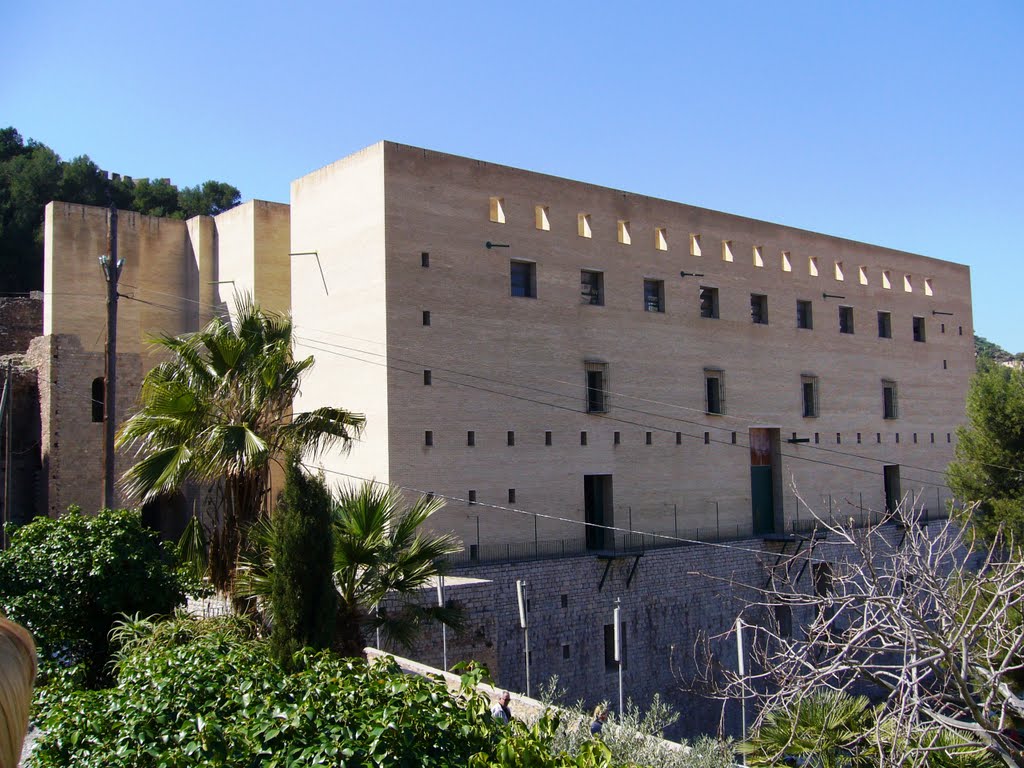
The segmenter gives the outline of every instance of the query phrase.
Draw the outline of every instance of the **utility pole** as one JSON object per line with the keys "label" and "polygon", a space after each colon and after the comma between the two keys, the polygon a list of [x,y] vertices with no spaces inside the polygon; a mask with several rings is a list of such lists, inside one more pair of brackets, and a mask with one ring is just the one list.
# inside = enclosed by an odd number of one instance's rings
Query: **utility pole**
{"label": "utility pole", "polygon": [[104,436],[104,508],[114,508],[115,463],[114,441],[116,428],[116,358],[118,281],[124,261],[117,256],[117,230],[118,212],[115,204],[111,203],[108,224],[108,253],[98,257],[107,283],[106,305],[107,311],[107,338],[105,351]]}
{"label": "utility pole", "polygon": [[5,441],[6,446],[5,461],[5,476],[3,506],[2,533],[2,548],[7,549],[7,524],[10,520],[10,510],[12,463],[11,438],[12,430],[12,408],[13,394],[12,361],[8,359],[5,380],[2,396],[0,394],[0,419],[6,418],[5,422],[6,426]]}

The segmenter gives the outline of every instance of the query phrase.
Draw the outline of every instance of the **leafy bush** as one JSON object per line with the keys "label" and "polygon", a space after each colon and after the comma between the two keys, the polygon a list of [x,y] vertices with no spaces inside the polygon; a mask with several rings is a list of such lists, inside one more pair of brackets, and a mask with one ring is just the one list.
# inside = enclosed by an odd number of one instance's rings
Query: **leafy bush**
{"label": "leafy bush", "polygon": [[95,685],[106,680],[105,666],[110,656],[109,632],[121,613],[168,614],[183,600],[183,591],[174,570],[173,556],[154,533],[143,526],[139,512],[105,510],[94,516],[83,516],[74,508],[59,519],[38,518],[17,530],[11,538],[11,546],[0,554],[0,611],[30,629],[39,648],[42,669],[53,663],[67,666],[80,665],[86,684]]}
{"label": "leafy bush", "polygon": [[30,759],[30,768],[53,768],[66,765],[123,767],[184,766],[384,765],[391,766],[522,766],[517,757],[529,756],[537,767],[610,766],[605,749],[597,744],[578,759],[551,753],[549,737],[558,721],[545,720],[533,727],[499,725],[490,714],[488,701],[471,689],[478,679],[467,674],[462,697],[452,697],[442,683],[402,673],[395,664],[339,658],[327,652],[297,654],[295,671],[289,672],[272,658],[267,641],[256,640],[253,626],[239,618],[177,620],[162,622],[134,619],[121,624],[116,633],[123,646],[116,665],[117,685],[109,690],[69,692],[49,704],[42,726],[43,733]]}

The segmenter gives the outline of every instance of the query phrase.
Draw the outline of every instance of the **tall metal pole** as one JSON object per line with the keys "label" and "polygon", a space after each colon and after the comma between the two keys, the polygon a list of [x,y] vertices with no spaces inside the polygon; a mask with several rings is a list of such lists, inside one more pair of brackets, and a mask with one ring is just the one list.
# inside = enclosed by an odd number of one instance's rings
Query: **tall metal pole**
{"label": "tall metal pole", "polygon": [[[735,625],[736,629],[738,669],[742,684],[741,690],[742,694],[741,699],[741,717],[742,739],[745,742],[747,737],[746,718],[746,690],[745,667],[742,630],[743,630],[743,623],[741,618],[737,618]],[[743,758],[743,764],[746,765],[745,756]]]}
{"label": "tall metal pole", "polygon": [[105,352],[104,435],[104,508],[113,508],[115,495],[115,456],[114,443],[116,427],[116,394],[117,314],[118,282],[123,262],[117,255],[117,230],[118,214],[116,206],[112,202],[110,209],[108,228],[108,253],[100,258],[107,284],[106,306],[107,310],[107,339]]}
{"label": "tall metal pole", "polygon": [[613,613],[614,660],[617,662],[618,670],[619,716],[619,722],[622,722],[622,718],[624,714],[623,668],[621,628],[620,617],[620,598],[616,598]]}
{"label": "tall metal pole", "polygon": [[6,550],[7,542],[7,524],[10,519],[10,507],[12,464],[11,435],[12,431],[11,404],[13,398],[12,361],[8,360],[6,375],[2,396],[0,396],[0,419],[5,419],[6,429],[5,477],[3,507],[2,532],[2,548]]}
{"label": "tall metal pole", "polygon": [[[442,630],[442,644],[443,666],[444,671],[448,671],[447,643],[446,630],[446,625],[442,620],[441,624]],[[443,609],[445,605],[444,596],[444,576],[439,574],[437,584],[438,606]]]}
{"label": "tall metal pole", "polygon": [[526,695],[530,698],[530,656],[527,615],[527,605],[526,582],[522,580],[517,580],[516,584],[520,621],[520,625],[524,632],[525,656],[526,688]]}

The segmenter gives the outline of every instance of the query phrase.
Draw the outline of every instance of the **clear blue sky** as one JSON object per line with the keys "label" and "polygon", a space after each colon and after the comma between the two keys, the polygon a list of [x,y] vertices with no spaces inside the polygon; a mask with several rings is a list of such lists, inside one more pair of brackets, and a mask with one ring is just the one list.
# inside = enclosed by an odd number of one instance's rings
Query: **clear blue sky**
{"label": "clear blue sky", "polygon": [[388,139],[745,215],[970,264],[976,331],[1015,352],[1024,351],[1024,325],[1018,316],[1024,284],[1024,2],[801,2],[601,3],[515,2],[180,2],[171,4],[51,2],[9,2],[0,13],[0,123],[49,145],[66,159],[85,153],[105,169],[136,176],[170,177],[181,186],[212,178],[235,184],[245,196],[287,202],[290,180],[378,140]]}

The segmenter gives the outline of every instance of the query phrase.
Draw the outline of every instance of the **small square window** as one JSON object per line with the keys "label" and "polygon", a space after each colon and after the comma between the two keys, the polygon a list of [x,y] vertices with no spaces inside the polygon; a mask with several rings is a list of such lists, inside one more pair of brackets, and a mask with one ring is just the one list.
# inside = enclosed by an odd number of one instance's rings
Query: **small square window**
{"label": "small square window", "polygon": [[708,369],[704,369],[705,383],[705,392],[706,396],[705,409],[708,414],[720,415],[725,413],[725,399],[724,374],[721,370]]}
{"label": "small square window", "polygon": [[505,215],[503,198],[497,197],[490,197],[490,212],[489,217],[491,222],[500,223],[504,224],[506,220]]}
{"label": "small square window", "polygon": [[542,205],[535,205],[535,228],[539,230],[546,231],[550,231],[549,214],[549,207]]}
{"label": "small square window", "polygon": [[551,446],[553,443],[553,436],[551,431],[545,431],[545,446]]}
{"label": "small square window", "polygon": [[734,262],[734,257],[732,247],[732,242],[727,240],[722,240],[722,260],[726,262]]}
{"label": "small square window", "polygon": [[515,446],[515,432],[510,429],[507,433],[507,446]]}
{"label": "small square window", "polygon": [[886,311],[879,311],[877,315],[878,321],[878,334],[879,338],[892,338],[891,323],[891,313]]}
{"label": "small square window", "polygon": [[852,307],[844,306],[840,306],[838,310],[839,314],[839,332],[845,334],[854,334],[854,313]]}
{"label": "small square window", "polygon": [[913,318],[913,340],[916,342],[925,342],[926,338],[925,331],[925,317],[915,316]]}
{"label": "small square window", "polygon": [[424,386],[432,386],[432,374],[431,370],[423,370],[423,382]]}
{"label": "small square window", "polygon": [[586,408],[588,413],[604,413],[608,411],[607,365],[599,362],[585,362],[586,382]]}
{"label": "small square window", "polygon": [[467,431],[467,446],[471,447],[475,446],[475,431]]}
{"label": "small square window", "polygon": [[751,315],[752,323],[757,324],[768,324],[768,309],[767,296],[759,294],[751,294],[750,300],[751,310]]}
{"label": "small square window", "polygon": [[664,288],[664,280],[645,279],[643,284],[644,292],[644,311],[662,313],[665,311]]}
{"label": "small square window", "polygon": [[431,326],[431,315],[430,311],[424,310],[422,313],[422,326]]}
{"label": "small square window", "polygon": [[701,240],[701,235],[691,233],[689,237],[690,239],[690,254],[698,257],[702,255]]}
{"label": "small square window", "polygon": [[536,264],[532,262],[510,261],[510,276],[511,296],[516,297],[536,298]]}
{"label": "small square window", "polygon": [[801,375],[802,414],[803,418],[815,418],[819,416],[818,383],[818,377],[811,375]]}
{"label": "small square window", "polygon": [[703,318],[715,319],[719,318],[719,292],[717,288],[705,286],[701,286],[699,291],[700,309],[700,316]]}
{"label": "small square window", "polygon": [[659,227],[655,229],[655,249],[662,251],[668,251],[667,233],[667,229],[663,227]]}
{"label": "small square window", "polygon": [[813,329],[813,319],[812,302],[809,300],[797,300],[796,305],[796,327],[802,329]]}
{"label": "small square window", "polygon": [[579,213],[577,218],[578,220],[578,236],[586,238],[592,238],[591,221],[590,214],[584,213]]}
{"label": "small square window", "polygon": [[581,270],[581,303],[588,305],[597,305],[599,306],[604,304],[603,290],[603,273],[599,271],[589,270]]}
{"label": "small square window", "polygon": [[898,399],[897,386],[896,382],[888,380],[883,380],[882,384],[883,390],[883,419],[894,419],[898,418]]}
{"label": "small square window", "polygon": [[627,220],[617,220],[617,236],[619,244],[631,245],[631,237],[630,222]]}
{"label": "small square window", "polygon": [[421,252],[421,266],[428,269],[429,265],[430,257],[429,252]]}

